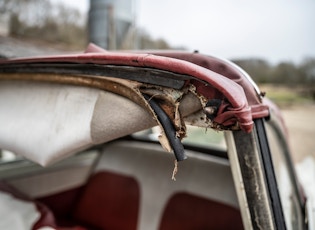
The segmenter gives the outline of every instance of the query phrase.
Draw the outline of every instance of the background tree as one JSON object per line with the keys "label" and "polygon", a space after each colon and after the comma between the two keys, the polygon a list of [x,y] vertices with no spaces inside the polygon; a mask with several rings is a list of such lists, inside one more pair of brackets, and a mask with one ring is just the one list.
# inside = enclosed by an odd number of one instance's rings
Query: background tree
{"label": "background tree", "polygon": [[84,17],[77,9],[69,8],[61,4],[54,5],[48,0],[2,0],[0,3],[0,13],[9,14],[10,18],[9,35],[16,37],[58,43],[68,49],[82,49],[86,46],[87,40]]}
{"label": "background tree", "polygon": [[315,58],[308,58],[298,65],[294,63],[290,62],[281,62],[275,65],[270,65],[267,61],[260,59],[238,59],[233,61],[244,69],[257,83],[262,84],[267,83],[288,85],[289,86],[302,85],[306,85],[309,87],[315,87]]}
{"label": "background tree", "polygon": [[273,67],[265,60],[261,59],[239,59],[237,60],[233,60],[236,64],[240,66],[257,82],[262,83],[266,83],[271,81],[272,75],[272,71]]}

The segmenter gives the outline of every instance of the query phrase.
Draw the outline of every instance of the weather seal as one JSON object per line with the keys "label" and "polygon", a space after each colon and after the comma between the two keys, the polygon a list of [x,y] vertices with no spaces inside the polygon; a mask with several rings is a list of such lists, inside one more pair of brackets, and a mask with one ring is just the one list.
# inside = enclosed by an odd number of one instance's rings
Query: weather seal
{"label": "weather seal", "polygon": [[153,84],[166,87],[171,87],[177,89],[181,89],[184,85],[186,81],[192,79],[192,77],[184,74],[180,74],[164,70],[146,67],[140,67],[117,65],[104,65],[89,63],[84,64],[76,63],[55,63],[23,63],[5,64],[1,66],[0,73],[46,73],[65,74],[95,76],[100,76],[126,79],[140,82],[145,83]]}
{"label": "weather seal", "polygon": [[171,120],[165,112],[159,105],[151,96],[144,94],[143,95],[144,97],[147,101],[156,114],[158,119],[162,126],[165,132],[167,138],[173,150],[175,157],[177,161],[182,161],[186,159],[187,157],[185,153],[183,145],[181,142],[180,138],[177,136],[176,131],[173,124]]}
{"label": "weather seal", "polygon": [[269,146],[268,141],[266,137],[266,133],[264,123],[262,119],[256,119],[255,122],[259,144],[260,146],[263,165],[265,169],[266,182],[268,186],[270,197],[275,219],[275,224],[276,222],[277,229],[286,229],[284,218],[282,210],[282,206],[279,193],[275,174],[273,166],[273,163]]}

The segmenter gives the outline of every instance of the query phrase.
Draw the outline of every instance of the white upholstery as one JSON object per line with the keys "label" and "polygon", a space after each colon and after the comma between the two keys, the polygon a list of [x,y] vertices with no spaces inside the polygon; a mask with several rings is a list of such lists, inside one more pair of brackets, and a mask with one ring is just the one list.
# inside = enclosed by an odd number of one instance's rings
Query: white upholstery
{"label": "white upholstery", "polygon": [[0,192],[0,229],[11,230],[30,230],[36,222],[40,217],[40,213],[38,212],[34,203],[17,199],[8,193]]}
{"label": "white upholstery", "polygon": [[0,81],[0,149],[8,150],[25,157],[44,166],[56,162],[92,145],[108,141],[149,127],[155,124],[152,118],[144,109],[129,100],[117,95],[97,89],[84,87],[40,82],[6,81]]}

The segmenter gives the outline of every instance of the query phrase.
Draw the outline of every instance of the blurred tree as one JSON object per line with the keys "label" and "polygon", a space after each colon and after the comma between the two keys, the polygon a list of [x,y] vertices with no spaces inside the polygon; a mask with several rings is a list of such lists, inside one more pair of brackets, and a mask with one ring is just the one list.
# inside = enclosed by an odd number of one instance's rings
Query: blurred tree
{"label": "blurred tree", "polygon": [[308,96],[312,97],[315,102],[315,58],[306,58],[301,64],[299,67],[301,73],[302,72],[304,74],[305,84],[307,84],[308,88],[304,93]]}
{"label": "blurred tree", "polygon": [[283,84],[291,86],[299,84],[300,85],[306,85],[310,86],[315,84],[315,59],[313,58],[306,59],[299,65],[289,62],[282,62],[276,65],[270,65],[267,61],[260,59],[245,59],[233,60],[236,64],[243,68],[256,82],[262,84],[266,83]]}
{"label": "blurred tree", "polygon": [[172,48],[165,40],[160,38],[158,39],[153,39],[146,31],[142,30],[137,30],[138,47],[136,48],[141,49],[172,49]]}
{"label": "blurred tree", "polygon": [[285,62],[281,62],[274,68],[272,76],[273,77],[272,80],[273,83],[280,83],[284,84],[291,85],[301,84],[305,82],[305,78],[302,72],[301,72],[299,68],[298,68],[292,63]]}
{"label": "blurred tree", "polygon": [[49,13],[49,12],[51,8],[51,4],[49,0],[2,0],[0,3],[0,12],[4,14],[17,15],[19,21],[23,22],[24,24],[31,25],[42,25],[43,19],[45,19]]}
{"label": "blurred tree", "polygon": [[301,64],[299,67],[299,70],[306,75],[304,77],[306,83],[314,85],[315,83],[315,58],[306,58]]}
{"label": "blurred tree", "polygon": [[267,61],[260,59],[240,59],[238,60],[233,60],[233,62],[234,62],[241,67],[257,82],[261,83],[265,83],[270,82],[272,77],[271,73],[272,71],[272,67]]}
{"label": "blurred tree", "polygon": [[78,10],[66,7],[62,4],[54,5],[48,0],[0,0],[0,12],[5,13],[10,15],[10,36],[20,37],[50,42],[51,43],[59,43],[59,45],[64,44],[66,48],[79,49],[83,49],[86,44],[86,30],[84,24],[84,20],[82,20],[82,16]]}

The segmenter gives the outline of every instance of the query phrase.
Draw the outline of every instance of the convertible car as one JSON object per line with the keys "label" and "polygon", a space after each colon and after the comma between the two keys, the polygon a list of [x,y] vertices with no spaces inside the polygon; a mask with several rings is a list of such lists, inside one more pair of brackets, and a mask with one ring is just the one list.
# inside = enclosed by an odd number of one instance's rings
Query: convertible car
{"label": "convertible car", "polygon": [[158,51],[110,52],[91,44],[83,54],[76,54],[9,59],[0,61],[0,147],[1,151],[0,174],[0,229],[70,229],[109,230],[240,229],[314,229],[314,210],[311,199],[298,179],[291,159],[287,141],[287,133],[279,110],[259,90],[248,74],[231,62],[196,52]]}

